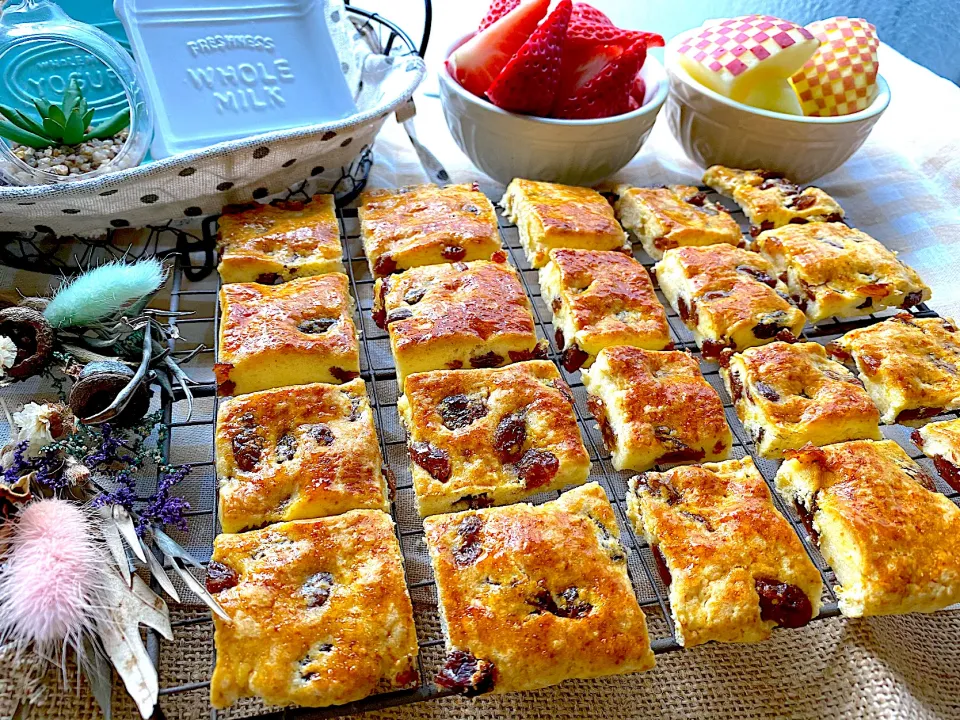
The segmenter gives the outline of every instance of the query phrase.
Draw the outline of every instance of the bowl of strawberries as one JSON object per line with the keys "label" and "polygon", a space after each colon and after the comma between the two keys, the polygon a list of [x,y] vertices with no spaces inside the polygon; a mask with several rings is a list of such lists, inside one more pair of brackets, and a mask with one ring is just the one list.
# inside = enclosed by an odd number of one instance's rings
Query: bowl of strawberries
{"label": "bowl of strawberries", "polygon": [[440,74],[440,94],[446,122],[457,144],[479,169],[504,185],[516,177],[569,184],[593,185],[619,170],[637,154],[650,132],[668,93],[668,80],[661,64],[647,54],[648,48],[664,46],[663,37],[654,33],[619,28],[603,13],[585,2],[560,0],[551,7],[551,0],[494,0],[477,31],[458,40],[450,50]]}

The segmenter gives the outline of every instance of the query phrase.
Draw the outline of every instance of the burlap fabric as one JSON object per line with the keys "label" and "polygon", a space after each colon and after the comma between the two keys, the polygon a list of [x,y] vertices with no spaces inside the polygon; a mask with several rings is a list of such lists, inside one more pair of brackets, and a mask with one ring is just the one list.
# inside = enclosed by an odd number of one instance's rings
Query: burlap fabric
{"label": "burlap fabric", "polygon": [[[650,717],[655,718],[960,718],[960,611],[946,611],[935,615],[822,621],[792,632],[777,631],[767,643],[750,646],[709,645],[659,656],[657,668],[642,675],[570,682],[540,691],[467,700],[452,698],[368,713],[368,718],[456,718],[483,720],[495,718],[553,719]],[[164,649],[160,686],[208,678],[211,636],[203,627],[178,628],[176,641]],[[48,690],[30,717],[85,720],[101,717],[95,703],[85,692],[63,687],[59,679],[47,673]],[[206,689],[160,698],[167,720],[195,720],[209,716]],[[14,710],[14,687],[21,685],[12,675],[26,670],[0,655],[0,717],[9,718]],[[120,686],[114,689],[115,717],[124,720],[139,716]],[[256,703],[247,702],[222,717],[236,718],[257,710]]]}

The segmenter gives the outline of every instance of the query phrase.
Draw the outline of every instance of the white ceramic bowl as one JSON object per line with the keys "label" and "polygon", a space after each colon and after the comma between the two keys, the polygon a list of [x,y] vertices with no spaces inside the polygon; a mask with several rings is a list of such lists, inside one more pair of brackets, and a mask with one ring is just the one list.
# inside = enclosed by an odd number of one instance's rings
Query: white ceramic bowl
{"label": "white ceramic bowl", "polygon": [[[507,112],[462,88],[450,75],[445,66],[439,70],[441,102],[448,126],[457,144],[478,168],[499,182],[506,184],[516,177],[578,185],[594,185],[623,167],[636,155],[648,136],[667,95],[668,83],[663,67],[655,58],[648,56],[641,73],[647,88],[646,102],[640,109],[617,116],[594,120],[564,120],[534,117]],[[463,38],[451,47],[450,52],[467,39]]]}
{"label": "white ceramic bowl", "polygon": [[717,164],[738,168],[762,168],[781,172],[796,183],[807,183],[838,168],[861,146],[890,102],[890,90],[885,80],[878,75],[878,95],[868,108],[850,115],[834,117],[811,117],[782,114],[751,107],[724,97],[695,81],[674,60],[675,39],[667,46],[666,63],[670,86],[666,113],[670,129],[690,159],[705,168]]}

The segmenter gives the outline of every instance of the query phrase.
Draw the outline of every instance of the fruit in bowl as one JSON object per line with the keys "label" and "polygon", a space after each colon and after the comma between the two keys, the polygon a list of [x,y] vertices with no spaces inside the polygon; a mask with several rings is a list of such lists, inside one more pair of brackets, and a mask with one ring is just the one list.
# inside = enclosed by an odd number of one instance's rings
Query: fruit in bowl
{"label": "fruit in bowl", "polygon": [[665,110],[669,128],[690,159],[701,166],[764,167],[806,184],[838,168],[863,144],[891,100],[890,88],[878,73],[876,51],[879,44],[874,27],[862,19],[834,18],[803,27],[775,17],[754,15],[712,22],[672,39],[664,52],[671,87]]}
{"label": "fruit in bowl", "polygon": [[817,50],[789,80],[799,98],[804,115],[826,117],[847,115],[864,110],[870,106],[879,94],[877,53],[879,44],[875,26],[863,19],[838,17],[814,22],[806,26],[819,42]]}
{"label": "fruit in bowl", "polygon": [[508,112],[561,119],[597,119],[625,114],[642,107],[647,89],[641,72],[646,61],[648,48],[664,46],[663,38],[655,33],[619,28],[603,13],[587,3],[562,0],[550,11],[550,0],[494,0],[476,33],[454,49],[445,63],[450,76],[466,90]]}
{"label": "fruit in bowl", "polygon": [[671,44],[676,62],[695,81],[722,96],[751,107],[784,114],[827,117],[851,114],[866,109],[877,95],[877,51],[879,43],[875,27],[865,20],[837,17],[803,26],[770,15],[747,15],[734,18],[709,21]]}

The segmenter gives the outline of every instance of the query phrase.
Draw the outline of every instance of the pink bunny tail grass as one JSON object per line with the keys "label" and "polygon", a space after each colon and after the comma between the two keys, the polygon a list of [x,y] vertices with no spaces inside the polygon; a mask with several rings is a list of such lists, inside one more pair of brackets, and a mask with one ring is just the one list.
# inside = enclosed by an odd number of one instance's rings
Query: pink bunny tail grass
{"label": "pink bunny tail grass", "polygon": [[0,641],[13,643],[21,652],[31,647],[38,654],[58,664],[64,663],[66,647],[72,647],[83,662],[83,638],[91,633],[101,607],[99,596],[106,560],[96,529],[88,513],[83,507],[62,499],[41,499],[27,505],[22,511],[10,536],[5,540],[0,568]]}

